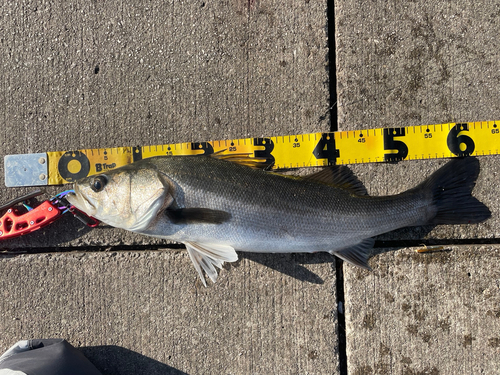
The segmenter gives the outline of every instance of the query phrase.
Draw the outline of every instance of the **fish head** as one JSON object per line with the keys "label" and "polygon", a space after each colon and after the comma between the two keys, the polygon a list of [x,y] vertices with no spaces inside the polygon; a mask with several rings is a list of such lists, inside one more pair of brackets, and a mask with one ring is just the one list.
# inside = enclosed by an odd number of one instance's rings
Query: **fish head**
{"label": "fish head", "polygon": [[140,232],[149,226],[161,209],[169,205],[173,199],[169,194],[169,185],[164,180],[154,165],[145,163],[138,165],[132,164],[101,174],[89,176],[74,183],[74,193],[67,194],[67,200],[78,209],[95,218],[109,225],[127,230]]}

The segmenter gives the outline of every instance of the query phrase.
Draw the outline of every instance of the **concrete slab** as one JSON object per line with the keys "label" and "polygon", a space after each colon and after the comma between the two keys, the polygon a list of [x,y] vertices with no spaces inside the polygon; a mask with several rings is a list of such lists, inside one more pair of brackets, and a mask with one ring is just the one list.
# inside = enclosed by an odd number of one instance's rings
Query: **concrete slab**
{"label": "concrete slab", "polygon": [[105,374],[200,374],[215,373],[238,374],[338,374],[338,352],[335,333],[336,311],[335,273],[328,256],[262,256],[257,259],[266,266],[245,258],[221,271],[219,282],[206,288],[200,282],[185,251],[151,251],[146,252],[120,252],[45,254],[0,257],[0,287],[2,291],[0,329],[0,350],[4,350],[20,339],[43,337],[63,337],[82,350]]}
{"label": "concrete slab", "polygon": [[[362,1],[341,1],[336,3],[338,118],[338,130],[346,130],[446,123],[450,122],[499,120],[497,87],[500,83],[500,64],[492,52],[498,49],[498,40],[495,29],[489,26],[499,18],[495,4],[486,2],[479,4],[463,0],[451,3],[436,2],[432,3],[420,1],[401,4],[387,4],[378,0],[367,4]],[[440,161],[420,161],[386,165],[354,166],[353,170],[364,179],[370,192],[377,195],[397,193],[414,186],[444,162]],[[500,234],[500,202],[497,194],[491,194],[491,187],[499,180],[498,157],[482,157],[481,162],[482,171],[474,193],[493,211],[493,217],[486,224],[457,228],[438,227],[428,235],[432,238],[498,238]],[[407,232],[388,238],[418,238],[415,232]],[[366,10],[359,12],[360,6]]]}
{"label": "concrete slab", "polygon": [[[3,109],[0,130],[1,155],[71,149],[142,145],[281,135],[329,130],[329,93],[326,3],[295,1],[286,3],[278,2],[231,1],[155,2],[144,4],[131,1],[100,4],[88,2],[43,3],[27,2],[22,8],[14,3],[2,5],[0,55],[3,80],[0,84],[0,104]],[[132,244],[146,245],[152,240],[114,230],[83,232],[73,238],[61,232],[76,233],[81,226],[67,223],[58,228],[51,227],[50,235],[40,240],[28,238],[1,245],[11,248],[23,246],[34,247],[81,246]],[[0,203],[24,193],[30,189],[0,189]],[[52,194],[59,192],[60,188],[47,189]],[[2,164],[0,186],[4,185]]]}
{"label": "concrete slab", "polygon": [[[0,155],[58,150],[267,136],[329,130],[328,61],[326,3],[305,1],[206,1],[134,2],[16,2],[0,5],[0,70],[3,76],[0,85]],[[305,258],[306,269],[296,265],[301,258],[260,256],[244,259],[213,287],[202,289],[185,253],[117,253],[113,252],[15,256],[2,258],[1,348],[6,348],[18,339],[36,336],[63,336],[105,367],[105,374],[130,374],[150,367],[150,373],[307,373],[312,374],[337,373],[335,274],[331,257],[315,256]],[[166,243],[105,227],[89,230],[68,216],[43,231],[0,244],[2,249],[21,251],[59,251],[102,248],[115,249],[155,249]],[[0,189],[0,202],[7,201],[31,189]],[[59,192],[62,188],[49,188],[50,195]],[[0,169],[0,185],[4,186],[2,165]]]}
{"label": "concrete slab", "polygon": [[345,299],[347,350],[349,373],[358,374],[496,374],[500,366],[500,272],[496,266],[500,259],[500,246],[467,247],[447,246],[446,251],[432,254],[417,254],[414,250],[405,249],[380,255],[372,261],[373,272],[350,268],[345,274]]}
{"label": "concrete slab", "polygon": [[[499,369],[498,334],[499,328],[498,311],[500,292],[496,267],[498,263],[498,240],[500,233],[500,204],[496,191],[499,157],[480,157],[482,170],[473,193],[492,210],[492,218],[483,224],[466,226],[442,226],[401,230],[377,238],[398,244],[405,240],[440,240],[450,252],[431,254],[416,254],[412,249],[385,253],[388,249],[376,249],[378,255],[371,259],[373,274],[344,265],[344,275],[348,371],[355,374],[480,373],[495,374]],[[338,112],[339,130],[344,130],[500,119],[498,93],[500,65],[495,55],[499,45],[495,25],[500,17],[496,4],[489,2],[428,2],[422,1],[398,3],[353,1],[336,1]],[[359,165],[352,168],[365,183],[369,192],[376,195],[393,194],[414,186],[446,161],[416,161],[389,165]],[[457,247],[451,245],[460,241],[473,244],[488,241],[494,245]]]}

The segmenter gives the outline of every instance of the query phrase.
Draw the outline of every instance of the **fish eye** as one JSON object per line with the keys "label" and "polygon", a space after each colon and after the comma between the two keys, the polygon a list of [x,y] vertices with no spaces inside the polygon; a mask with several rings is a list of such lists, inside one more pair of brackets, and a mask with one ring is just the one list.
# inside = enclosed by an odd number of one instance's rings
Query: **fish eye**
{"label": "fish eye", "polygon": [[91,189],[95,192],[99,192],[103,190],[106,185],[108,181],[106,177],[104,175],[101,175],[97,176],[91,180],[90,185]]}

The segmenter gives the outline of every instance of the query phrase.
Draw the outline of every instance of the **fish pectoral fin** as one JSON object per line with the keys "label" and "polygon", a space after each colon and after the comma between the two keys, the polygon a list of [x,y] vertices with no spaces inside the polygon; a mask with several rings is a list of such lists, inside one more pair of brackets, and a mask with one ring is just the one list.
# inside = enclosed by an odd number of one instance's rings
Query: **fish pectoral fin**
{"label": "fish pectoral fin", "polygon": [[367,190],[363,185],[348,167],[344,166],[331,166],[321,170],[318,172],[305,176],[304,179],[318,182],[338,187],[349,191],[354,194],[359,195],[367,195]]}
{"label": "fish pectoral fin", "polygon": [[202,268],[209,278],[215,283],[218,275],[216,268],[222,269],[223,262],[234,262],[238,260],[237,254],[233,247],[227,245],[213,244],[204,244],[193,242],[184,242],[188,251],[189,256],[192,261],[194,266],[198,273],[204,286],[206,287],[206,281],[202,271]]}
{"label": "fish pectoral fin", "polygon": [[334,251],[330,251],[330,253],[354,265],[371,271],[371,268],[368,264],[368,253],[373,247],[375,240],[372,238],[368,238],[353,246],[349,247],[339,250]]}
{"label": "fish pectoral fin", "polygon": [[172,223],[177,224],[198,223],[217,224],[221,224],[227,221],[231,218],[231,214],[225,211],[209,209],[207,208],[188,208],[170,209],[170,208],[165,210],[165,213]]}

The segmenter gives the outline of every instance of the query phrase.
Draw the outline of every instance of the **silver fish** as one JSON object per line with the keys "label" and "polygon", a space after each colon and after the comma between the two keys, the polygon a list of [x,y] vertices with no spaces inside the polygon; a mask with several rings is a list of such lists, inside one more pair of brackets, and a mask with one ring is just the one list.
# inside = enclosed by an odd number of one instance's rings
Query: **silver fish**
{"label": "silver fish", "polygon": [[470,195],[480,170],[476,158],[453,159],[416,187],[400,194],[389,196],[367,196],[364,188],[348,168],[343,166],[329,167],[304,178],[286,176],[254,169],[214,157],[198,156],[161,156],[147,159],[101,174],[84,178],[74,184],[74,193],[67,196],[68,201],[79,209],[109,225],[150,236],[162,238],[184,243],[191,259],[205,285],[202,268],[214,283],[218,275],[216,267],[221,268],[223,263],[237,261],[236,251],[285,253],[294,252],[329,252],[355,265],[368,269],[367,255],[374,242],[373,237],[402,227],[432,224],[464,224],[481,222],[490,217],[490,209]]}

